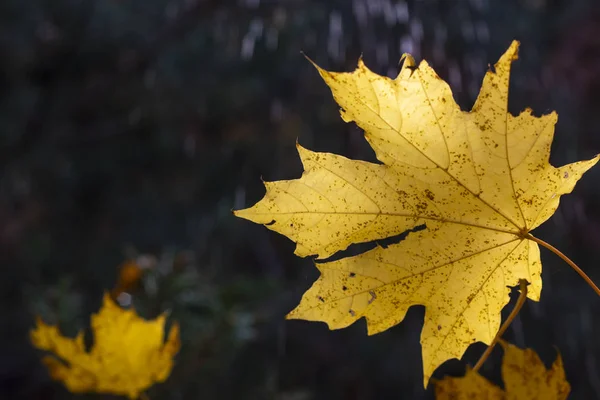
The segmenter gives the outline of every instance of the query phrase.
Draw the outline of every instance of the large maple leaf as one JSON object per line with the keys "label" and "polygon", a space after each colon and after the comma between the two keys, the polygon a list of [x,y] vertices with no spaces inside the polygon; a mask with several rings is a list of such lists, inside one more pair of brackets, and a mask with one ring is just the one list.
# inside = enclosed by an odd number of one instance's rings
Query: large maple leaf
{"label": "large maple leaf", "polygon": [[331,329],[343,328],[365,316],[369,335],[381,332],[401,322],[411,305],[425,305],[425,321],[421,336],[425,386],[436,367],[450,358],[460,358],[471,343],[478,341],[490,344],[499,328],[502,308],[508,303],[510,287],[525,279],[530,283],[528,298],[538,301],[542,285],[539,248],[528,233],[548,219],[558,207],[560,195],[571,192],[581,175],[598,161],[598,157],[556,168],[549,164],[549,153],[557,116],[555,112],[536,118],[529,108],[516,117],[507,111],[510,66],[517,57],[518,44],[516,40],[485,77],[480,93],[472,110],[464,113],[454,100],[450,88],[424,60],[417,67],[411,56],[406,56],[403,67],[396,79],[379,76],[368,69],[361,60],[353,73],[333,73],[316,67],[340,106],[343,121],[358,123],[382,164],[351,160],[335,154],[313,152],[297,146],[305,171],[300,179],[265,183],[267,191],[263,199],[251,208],[234,212],[238,216],[256,222],[285,235],[297,243],[296,254],[300,256],[317,255],[321,260],[353,244],[391,237],[425,224],[426,229],[411,233],[399,243],[335,261],[316,263],[322,275],[304,295],[299,305],[287,317],[326,322]]}
{"label": "large maple leaf", "polygon": [[502,364],[502,376],[505,389],[499,388],[473,370],[468,368],[464,377],[447,377],[435,383],[436,400],[467,400],[471,399],[492,400],[566,400],[570,392],[570,385],[566,380],[564,368],[559,354],[549,371],[532,348],[523,350],[513,345],[501,341],[504,352]]}
{"label": "large maple leaf", "polygon": [[99,313],[91,316],[91,324],[94,334],[94,344],[90,351],[86,351],[82,331],[73,339],[61,335],[57,327],[48,325],[37,319],[37,328],[31,331],[31,340],[34,347],[54,353],[44,357],[43,362],[48,367],[50,374],[55,380],[62,381],[69,391],[76,393],[92,392],[125,395],[133,399],[137,398],[142,392],[155,383],[164,381],[169,375],[173,366],[173,358],[180,348],[178,324],[174,325],[169,332],[167,341],[163,342],[166,316],[164,314],[153,320],[147,321],[137,316],[134,310],[124,310],[112,301],[109,295],[104,295],[103,306]]}

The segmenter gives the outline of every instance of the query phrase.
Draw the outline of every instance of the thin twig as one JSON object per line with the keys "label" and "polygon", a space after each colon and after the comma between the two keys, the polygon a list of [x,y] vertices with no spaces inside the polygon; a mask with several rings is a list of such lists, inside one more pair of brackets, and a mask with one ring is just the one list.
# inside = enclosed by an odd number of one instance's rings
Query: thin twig
{"label": "thin twig", "polygon": [[567,263],[572,268],[581,276],[596,293],[600,296],[600,290],[584,271],[565,255],[557,249],[548,243],[528,233],[526,238],[531,240],[546,248],[554,253]]}
{"label": "thin twig", "polygon": [[507,329],[511,323],[516,317],[520,310],[523,306],[525,302],[527,294],[527,286],[528,284],[526,280],[522,279],[520,281],[520,293],[519,297],[515,306],[506,320],[502,325],[491,343],[487,348],[480,358],[475,366],[474,365],[473,371],[477,372],[490,355],[493,349]]}

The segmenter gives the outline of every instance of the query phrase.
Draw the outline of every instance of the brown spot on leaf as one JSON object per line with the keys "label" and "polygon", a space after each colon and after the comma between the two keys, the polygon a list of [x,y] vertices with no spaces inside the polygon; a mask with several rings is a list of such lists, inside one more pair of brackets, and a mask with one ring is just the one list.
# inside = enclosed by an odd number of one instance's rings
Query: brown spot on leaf
{"label": "brown spot on leaf", "polygon": [[370,304],[377,298],[376,294],[372,289],[370,292],[369,290],[369,295],[371,296],[369,300],[368,299],[368,304]]}
{"label": "brown spot on leaf", "polygon": [[433,201],[435,198],[434,194],[428,189],[427,188],[424,192],[426,197],[430,200]]}

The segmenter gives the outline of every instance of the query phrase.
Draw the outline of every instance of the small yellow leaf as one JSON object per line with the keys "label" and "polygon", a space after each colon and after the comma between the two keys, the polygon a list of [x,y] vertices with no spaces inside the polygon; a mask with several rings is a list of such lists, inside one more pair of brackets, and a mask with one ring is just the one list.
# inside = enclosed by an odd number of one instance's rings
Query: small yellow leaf
{"label": "small yellow leaf", "polygon": [[465,113],[455,102],[450,88],[424,60],[417,66],[409,55],[396,79],[392,79],[372,73],[360,59],[357,69],[350,73],[329,72],[315,65],[340,107],[343,120],[360,126],[381,164],[352,160],[335,154],[314,152],[297,146],[305,170],[301,179],[267,182],[265,197],[251,208],[235,211],[235,215],[261,224],[288,237],[297,243],[295,253],[300,256],[316,255],[322,260],[354,244],[391,237],[423,225],[427,228],[410,234],[399,243],[335,261],[316,263],[321,275],[287,318],[326,322],[330,329],[344,328],[364,316],[369,334],[381,332],[401,322],[412,305],[425,305],[425,321],[421,336],[425,387],[434,370],[448,359],[461,357],[470,344],[479,341],[490,344],[500,326],[501,310],[509,301],[510,286],[516,286],[521,278],[529,282],[528,298],[538,301],[542,290],[539,244],[528,238],[529,232],[547,220],[557,209],[561,195],[570,193],[581,176],[598,161],[599,157],[556,168],[548,161],[557,116],[555,112],[535,118],[529,108],[515,117],[508,112],[509,77],[512,61],[517,58],[518,42],[514,42],[484,78],[480,93],[471,111]]}
{"label": "small yellow leaf", "polygon": [[468,368],[464,377],[447,377],[440,381],[434,381],[435,387],[436,400],[505,400],[505,394],[502,389],[494,385],[476,372]]}
{"label": "small yellow leaf", "polygon": [[148,256],[141,256],[136,259],[131,259],[126,261],[119,266],[119,271],[117,281],[111,292],[112,299],[118,299],[119,295],[124,292],[131,293],[137,289],[145,271],[152,268],[155,261]]}
{"label": "small yellow leaf", "polygon": [[447,377],[440,381],[435,382],[436,400],[465,400],[469,399],[494,400],[566,400],[570,391],[570,386],[566,379],[561,357],[558,355],[550,370],[546,370],[546,368],[536,353],[530,349],[523,350],[513,345],[500,341],[505,352],[502,364],[502,374],[505,390],[500,389],[472,370],[468,369],[464,377]]}
{"label": "small yellow leaf", "polygon": [[34,347],[53,353],[44,357],[43,361],[53,379],[60,381],[73,393],[94,392],[124,395],[134,399],[156,382],[163,382],[169,375],[173,366],[173,358],[180,346],[178,325],[174,323],[164,343],[164,327],[166,318],[164,314],[153,320],[147,321],[137,316],[134,310],[124,310],[112,301],[108,294],[104,294],[102,310],[91,317],[91,325],[94,335],[94,343],[89,353],[85,349],[82,331],[73,339],[62,336],[56,326],[50,326],[37,319],[37,327],[29,334]]}

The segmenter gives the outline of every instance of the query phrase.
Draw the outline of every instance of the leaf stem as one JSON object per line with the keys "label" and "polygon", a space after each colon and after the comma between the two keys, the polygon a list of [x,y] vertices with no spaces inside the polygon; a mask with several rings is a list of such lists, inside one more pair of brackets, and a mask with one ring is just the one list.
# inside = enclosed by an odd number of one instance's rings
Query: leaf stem
{"label": "leaf stem", "polygon": [[584,271],[565,255],[557,249],[548,243],[540,239],[535,237],[529,233],[524,237],[535,242],[551,251],[558,256],[563,260],[581,276],[596,293],[600,296],[600,290]]}
{"label": "leaf stem", "polygon": [[528,284],[526,280],[522,279],[519,281],[520,285],[520,294],[516,304],[506,320],[502,325],[494,338],[491,343],[487,348],[480,358],[477,363],[473,368],[473,372],[477,372],[490,355],[493,349],[509,326],[513,320],[514,320],[524,304],[527,296],[527,286]]}

